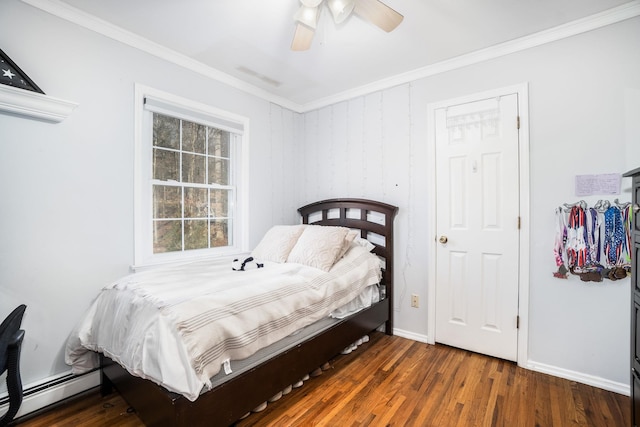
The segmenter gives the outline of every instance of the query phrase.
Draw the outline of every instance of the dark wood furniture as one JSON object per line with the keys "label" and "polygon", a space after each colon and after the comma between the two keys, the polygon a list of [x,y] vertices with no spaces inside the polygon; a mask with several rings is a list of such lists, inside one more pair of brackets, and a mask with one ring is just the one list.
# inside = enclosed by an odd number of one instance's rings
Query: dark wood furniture
{"label": "dark wood furniture", "polygon": [[0,426],[8,425],[13,419],[19,410],[23,399],[23,389],[20,370],[20,358],[21,348],[25,333],[24,329],[20,329],[24,313],[26,309],[26,305],[22,304],[16,308],[4,319],[0,325],[0,376],[6,372],[6,381],[9,400],[9,406],[7,412],[0,417]]}
{"label": "dark wood furniture", "polygon": [[[361,237],[369,239],[372,235],[383,239],[383,245],[372,241],[376,245],[374,252],[384,260],[386,265],[381,284],[386,290],[386,298],[378,303],[337,323],[327,330],[304,341],[292,348],[277,355],[263,363],[201,395],[193,402],[178,394],[170,392],[150,381],[131,375],[119,365],[106,357],[102,357],[102,394],[108,394],[113,386],[135,410],[146,425],[171,426],[222,426],[232,424],[245,414],[326,362],[361,337],[384,324],[386,333],[392,335],[393,291],[393,221],[398,208],[381,202],[359,199],[332,199],[311,204],[298,209],[304,223],[323,225],[338,225],[361,230]],[[382,224],[376,221],[382,217]],[[357,217],[352,214],[359,210]],[[369,218],[377,213],[376,218]]]}
{"label": "dark wood furniture", "polygon": [[640,426],[640,282],[639,278],[640,258],[640,221],[638,217],[640,213],[636,208],[640,203],[640,167],[624,174],[625,177],[632,177],[632,186],[633,220],[631,227],[631,246],[630,250],[632,263],[631,288],[631,385],[631,418],[633,426]]}

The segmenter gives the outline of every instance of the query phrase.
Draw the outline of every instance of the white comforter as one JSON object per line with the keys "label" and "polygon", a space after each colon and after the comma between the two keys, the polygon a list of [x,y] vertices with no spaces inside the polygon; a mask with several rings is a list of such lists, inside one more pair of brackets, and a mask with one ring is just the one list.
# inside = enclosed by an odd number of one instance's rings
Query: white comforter
{"label": "white comforter", "polygon": [[258,350],[322,318],[356,298],[364,289],[380,281],[380,263],[377,257],[361,247],[353,247],[327,272],[293,263],[265,263],[264,268],[242,271],[232,271],[230,260],[201,261],[131,274],[104,288],[68,340],[65,359],[75,373],[83,373],[98,366],[97,352],[102,352],[125,367],[133,375],[149,379],[192,400],[196,399],[204,387],[210,388],[210,377],[219,372],[224,361],[246,358]]}

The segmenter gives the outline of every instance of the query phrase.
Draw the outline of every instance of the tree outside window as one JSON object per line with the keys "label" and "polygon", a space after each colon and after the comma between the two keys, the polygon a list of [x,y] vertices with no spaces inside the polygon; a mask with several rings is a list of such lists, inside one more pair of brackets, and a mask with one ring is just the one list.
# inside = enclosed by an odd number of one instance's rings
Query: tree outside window
{"label": "tree outside window", "polygon": [[153,254],[230,246],[233,242],[233,214],[231,210],[235,196],[232,173],[233,134],[229,131],[153,112],[152,192]]}

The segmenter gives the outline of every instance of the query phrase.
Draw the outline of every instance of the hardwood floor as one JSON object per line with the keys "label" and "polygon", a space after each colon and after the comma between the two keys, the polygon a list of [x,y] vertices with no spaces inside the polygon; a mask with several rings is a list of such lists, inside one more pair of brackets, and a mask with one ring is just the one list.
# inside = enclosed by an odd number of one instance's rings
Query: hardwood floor
{"label": "hardwood floor", "polygon": [[145,426],[119,394],[115,393],[105,397],[101,397],[99,390],[95,389],[80,396],[63,405],[55,407],[37,416],[27,415],[26,420],[18,419],[16,424],[22,426],[55,427],[88,426],[105,427],[109,426],[130,427]]}
{"label": "hardwood floor", "polygon": [[[630,397],[520,368],[513,363],[441,345],[430,345],[375,333],[370,341],[352,355],[340,356],[331,361],[331,368],[281,399],[268,405],[267,410],[252,414],[238,423],[238,427],[261,426],[303,426],[312,425],[335,426],[524,426],[599,426],[630,426]],[[102,398],[95,392],[83,399],[21,423],[22,427],[67,426],[141,426],[139,419],[127,410],[127,404],[116,394]]]}

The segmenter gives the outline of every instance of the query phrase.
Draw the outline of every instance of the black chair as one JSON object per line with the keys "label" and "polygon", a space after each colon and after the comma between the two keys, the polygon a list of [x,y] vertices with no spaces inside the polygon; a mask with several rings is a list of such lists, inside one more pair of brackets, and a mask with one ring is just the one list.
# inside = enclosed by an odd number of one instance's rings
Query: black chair
{"label": "black chair", "polygon": [[5,426],[12,421],[19,409],[22,402],[23,394],[22,384],[20,374],[19,363],[21,346],[25,332],[20,329],[23,316],[27,306],[23,304],[19,306],[9,314],[9,315],[0,325],[0,375],[7,371],[7,375],[6,379],[9,398],[9,408],[7,412],[0,420],[0,426]]}

